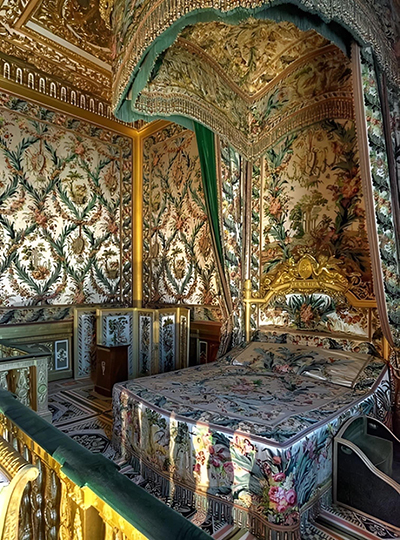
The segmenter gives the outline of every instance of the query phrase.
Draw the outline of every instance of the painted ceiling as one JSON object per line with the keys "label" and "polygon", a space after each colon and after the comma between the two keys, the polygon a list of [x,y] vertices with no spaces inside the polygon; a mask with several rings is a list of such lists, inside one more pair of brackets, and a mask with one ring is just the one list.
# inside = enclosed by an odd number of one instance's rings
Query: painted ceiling
{"label": "painted ceiling", "polygon": [[111,76],[110,44],[111,32],[102,18],[99,9],[99,0],[0,0],[0,57],[5,61],[9,59],[19,61],[22,67],[30,69],[33,73],[44,74],[55,80],[65,82],[88,94],[107,101],[110,99]]}
{"label": "painted ceiling", "polygon": [[339,109],[333,117],[351,118],[353,114],[352,105],[351,73],[348,59],[338,48],[313,30],[301,31],[292,23],[249,19],[236,26],[220,22],[201,23],[186,28],[163,56],[162,60],[136,101],[134,106],[137,111],[145,113],[150,110],[153,115],[185,115],[208,126],[231,142],[246,157],[256,157],[262,154],[276,137],[277,130],[281,134],[290,130],[293,123],[316,121],[329,107]]}

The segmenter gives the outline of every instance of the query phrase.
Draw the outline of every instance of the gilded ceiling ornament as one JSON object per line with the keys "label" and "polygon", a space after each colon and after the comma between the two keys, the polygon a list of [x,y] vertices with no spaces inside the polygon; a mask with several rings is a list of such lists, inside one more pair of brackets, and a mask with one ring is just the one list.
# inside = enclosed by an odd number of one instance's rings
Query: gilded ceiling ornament
{"label": "gilded ceiling ornament", "polygon": [[96,57],[108,63],[110,60],[110,51],[109,46],[111,35],[102,18],[99,9],[99,0],[42,0],[39,7],[33,15],[32,20],[37,24],[56,35],[72,43]]}
{"label": "gilded ceiling ornament", "polygon": [[[102,101],[110,102],[111,72],[97,62],[97,58],[108,64],[110,60],[110,51],[109,46],[111,35],[100,15],[98,0],[91,0],[87,3],[83,0],[43,0],[27,19],[22,18],[27,2],[11,0],[0,0],[0,68],[2,56],[7,55],[23,62],[24,74],[26,69],[40,77],[45,77],[59,85],[60,81],[64,81],[77,90],[92,95]],[[62,38],[93,56],[93,60],[74,51],[27,26],[28,22],[33,22],[50,32]],[[3,60],[10,63],[10,57]]]}
{"label": "gilded ceiling ornament", "polygon": [[101,17],[103,20],[106,26],[110,31],[111,29],[111,16],[114,6],[114,0],[100,0],[99,3],[99,9]]}

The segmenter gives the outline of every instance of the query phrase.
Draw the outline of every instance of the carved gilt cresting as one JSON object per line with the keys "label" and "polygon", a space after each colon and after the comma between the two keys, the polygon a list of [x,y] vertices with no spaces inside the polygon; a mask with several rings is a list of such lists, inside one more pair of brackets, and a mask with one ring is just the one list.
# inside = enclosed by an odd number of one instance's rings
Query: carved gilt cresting
{"label": "carved gilt cresting", "polygon": [[361,308],[367,308],[369,321],[372,316],[371,310],[377,306],[374,298],[366,297],[362,289],[358,292],[357,276],[347,276],[340,266],[340,261],[331,257],[321,256],[318,260],[306,253],[297,263],[292,259],[278,264],[273,271],[263,276],[260,290],[253,294],[251,280],[245,280],[244,288],[246,342],[251,340],[251,329],[250,322],[252,305],[256,305],[261,308],[268,305],[275,297],[290,294],[311,294],[315,293],[326,294],[333,298],[346,298],[350,305]]}

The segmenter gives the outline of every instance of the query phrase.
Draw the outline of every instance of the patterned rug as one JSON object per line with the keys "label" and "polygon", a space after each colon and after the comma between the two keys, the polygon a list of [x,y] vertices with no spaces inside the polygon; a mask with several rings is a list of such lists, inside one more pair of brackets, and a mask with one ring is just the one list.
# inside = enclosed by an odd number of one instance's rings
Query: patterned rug
{"label": "patterned rug", "polygon": [[324,507],[317,521],[316,527],[326,526],[330,528],[332,527],[343,532],[341,538],[347,533],[350,537],[361,537],[370,540],[382,539],[389,540],[395,540],[400,539],[400,530],[381,523],[373,519],[351,510],[339,506],[333,505],[329,507]]}
{"label": "patterned rug", "polygon": [[80,421],[72,422],[69,424],[61,426],[57,426],[58,428],[87,449],[94,453],[100,453],[109,459],[114,460],[117,455],[115,451],[111,446],[110,437],[112,429],[112,419],[109,417],[103,414]]}
{"label": "patterned rug", "polygon": [[62,426],[71,422],[87,418],[93,417],[96,413],[93,409],[85,406],[78,401],[73,400],[62,391],[58,393],[50,395],[48,401],[49,410],[52,412],[52,421],[55,426],[60,428]]}

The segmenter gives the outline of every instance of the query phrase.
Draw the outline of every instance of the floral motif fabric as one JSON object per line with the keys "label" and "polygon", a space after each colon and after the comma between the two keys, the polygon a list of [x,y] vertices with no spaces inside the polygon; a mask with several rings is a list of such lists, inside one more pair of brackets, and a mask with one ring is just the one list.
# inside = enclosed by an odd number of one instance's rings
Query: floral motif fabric
{"label": "floral motif fabric", "polygon": [[[253,343],[251,349],[223,359],[213,364],[123,383],[114,387],[114,442],[125,456],[133,456],[141,461],[143,474],[149,471],[180,485],[174,494],[179,498],[183,488],[207,499],[207,503],[217,517],[220,513],[246,523],[244,516],[248,511],[257,525],[251,525],[269,530],[284,525],[289,533],[299,530],[302,505],[319,497],[319,489],[326,487],[332,473],[332,438],[342,423],[353,414],[368,414],[387,421],[390,408],[390,388],[386,368],[367,355],[345,354],[330,350],[314,355],[315,348],[276,344]],[[365,366],[353,389],[323,381],[318,381],[304,374],[315,365],[320,369],[336,365],[347,371],[351,368],[349,362]]]}

